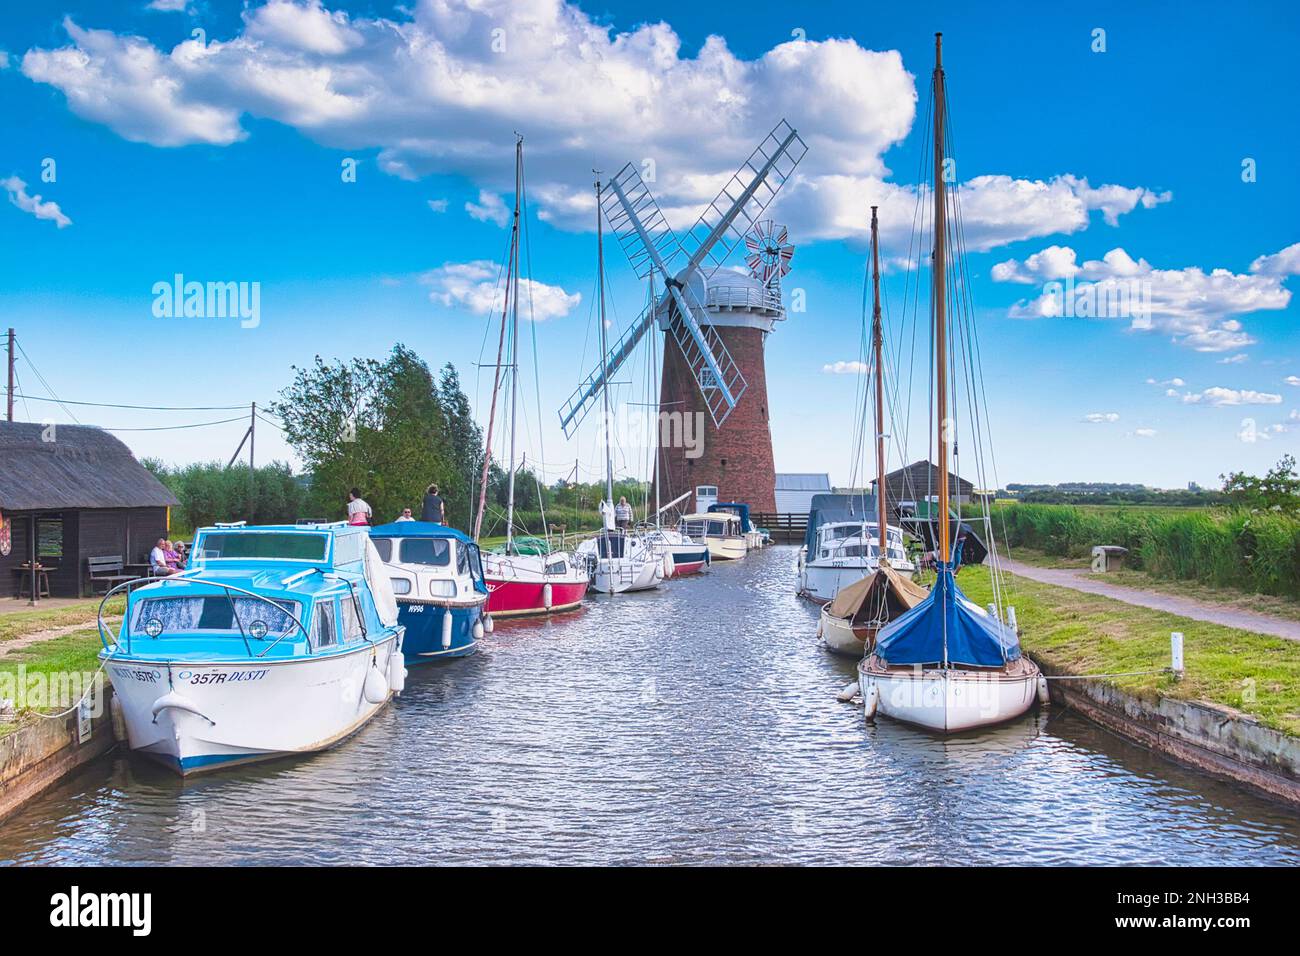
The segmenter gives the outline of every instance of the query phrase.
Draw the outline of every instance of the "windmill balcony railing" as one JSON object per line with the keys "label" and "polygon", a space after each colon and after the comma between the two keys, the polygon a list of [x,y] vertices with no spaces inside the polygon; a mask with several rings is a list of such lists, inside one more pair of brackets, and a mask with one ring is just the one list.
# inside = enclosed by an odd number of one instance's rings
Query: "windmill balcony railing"
{"label": "windmill balcony railing", "polygon": [[783,315],[784,311],[780,291],[776,289],[747,286],[722,286],[710,285],[706,291],[706,308],[729,309],[745,309],[758,310]]}

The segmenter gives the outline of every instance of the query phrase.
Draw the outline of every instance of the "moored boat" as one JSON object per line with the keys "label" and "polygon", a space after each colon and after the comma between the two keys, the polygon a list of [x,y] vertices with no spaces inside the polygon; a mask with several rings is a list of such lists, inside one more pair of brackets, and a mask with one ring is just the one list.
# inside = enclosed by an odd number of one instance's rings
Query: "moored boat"
{"label": "moored boat", "polygon": [[840,590],[834,600],[824,604],[820,610],[818,634],[829,650],[859,659],[873,649],[878,631],[890,621],[900,617],[925,599],[928,591],[909,577],[896,571],[886,563],[881,565],[871,574]]}
{"label": "moored boat", "polygon": [[710,556],[707,544],[693,542],[690,538],[671,528],[654,527],[645,529],[644,534],[651,547],[662,556],[664,563],[664,578],[681,577],[700,573],[708,567]]}
{"label": "moored boat", "polygon": [[[868,720],[878,713],[938,732],[949,733],[997,724],[1023,715],[1038,698],[1046,697],[1046,683],[1037,666],[1023,654],[1017,630],[1001,619],[1002,586],[995,556],[990,569],[994,599],[987,610],[970,601],[956,584],[956,573],[963,560],[962,519],[953,517],[949,458],[956,425],[947,387],[953,355],[949,348],[949,241],[959,242],[963,231],[958,218],[949,234],[945,163],[950,162],[947,146],[946,98],[940,35],[936,35],[936,58],[933,76],[933,256],[931,274],[932,355],[934,359],[932,433],[938,456],[937,467],[935,581],[925,599],[877,632],[875,650],[858,664],[859,688]],[[964,346],[974,333],[965,324],[955,345]],[[973,377],[978,355],[966,353]],[[976,425],[978,449],[985,437]],[[959,255],[955,273],[964,275]],[[986,510],[984,517],[986,529],[992,522]],[[959,310],[965,299],[955,296]]]}
{"label": "moored boat", "polygon": [[[362,728],[404,684],[403,629],[387,576],[364,528],[338,524],[283,526],[221,525],[197,531],[189,569],[173,576],[124,582],[105,595],[98,619],[105,663],[132,748],[184,774],[327,748]],[[103,621],[104,603],[124,591],[127,599],[123,621],[115,636]]]}
{"label": "moored boat", "polygon": [[611,594],[652,589],[660,584],[664,576],[664,556],[657,552],[642,534],[611,530],[606,530],[583,542],[577,548],[577,556],[587,558],[591,571],[591,588],[597,592]]}
{"label": "moored boat", "polygon": [[371,541],[387,569],[399,611],[399,621],[406,629],[403,647],[408,664],[472,655],[490,620],[485,621],[485,606],[489,597],[478,546],[469,537],[456,530],[437,523],[405,521],[370,528]]}
{"label": "moored boat", "polygon": [[484,573],[489,595],[486,607],[491,618],[506,618],[566,612],[580,608],[590,585],[590,576],[587,562],[571,552],[554,552],[541,555],[484,553]]}
{"label": "moored boat", "polygon": [[677,528],[678,532],[696,542],[703,542],[709,552],[710,560],[734,560],[744,558],[748,551],[748,542],[740,527],[739,518],[734,514],[722,512],[687,514],[680,518]]}
{"label": "moored boat", "polygon": [[760,549],[770,543],[770,535],[762,529],[758,528],[751,519],[749,505],[739,502],[719,502],[711,505],[706,509],[710,513],[727,513],[735,515],[739,522],[739,531],[745,538],[747,550],[755,550]]}

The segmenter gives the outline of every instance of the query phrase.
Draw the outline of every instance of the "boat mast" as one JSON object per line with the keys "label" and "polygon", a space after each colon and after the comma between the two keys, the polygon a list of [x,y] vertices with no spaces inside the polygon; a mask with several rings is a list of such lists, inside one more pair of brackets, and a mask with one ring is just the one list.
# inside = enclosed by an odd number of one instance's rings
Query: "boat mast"
{"label": "boat mast", "polygon": [[515,200],[514,204],[510,270],[508,275],[506,296],[510,299],[511,348],[510,355],[511,376],[510,451],[509,463],[506,554],[511,552],[513,541],[513,519],[515,507],[515,462],[517,423],[518,337],[518,269],[519,253],[518,246],[522,184],[522,136],[517,136],[516,152]]}
{"label": "boat mast", "polygon": [[[595,184],[596,190],[597,231],[598,243],[598,278],[600,355],[607,356],[603,252],[603,221],[601,213],[602,185],[598,178]],[[606,468],[606,498],[612,511],[614,505],[612,498],[612,456],[610,430],[611,431],[608,371],[602,377],[602,390],[604,422]]]}
{"label": "boat mast", "polygon": [[[654,449],[654,462],[652,470],[652,479],[655,489],[655,526],[657,530],[661,527],[661,508],[659,474],[659,458],[661,451],[659,443],[660,437],[661,421],[659,413],[659,407],[656,403],[652,427],[652,441]],[[650,376],[654,392],[661,392],[661,383],[654,383],[655,351],[652,344],[650,352],[651,366]],[[648,277],[648,300],[652,308],[655,302],[654,273],[652,269]]]}
{"label": "boat mast", "polygon": [[885,469],[884,400],[883,375],[883,334],[880,298],[879,263],[877,207],[871,206],[871,230],[873,313],[872,335],[875,370],[877,490],[878,520],[878,556],[880,561],[887,561],[886,538],[887,501]]}
{"label": "boat mast", "polygon": [[937,423],[939,560],[945,566],[951,559],[951,531],[949,517],[949,472],[947,438],[948,432],[946,302],[946,193],[944,175],[945,92],[941,53],[942,33],[936,33],[936,52],[933,76],[934,114],[934,217],[933,310],[936,375],[936,417]]}

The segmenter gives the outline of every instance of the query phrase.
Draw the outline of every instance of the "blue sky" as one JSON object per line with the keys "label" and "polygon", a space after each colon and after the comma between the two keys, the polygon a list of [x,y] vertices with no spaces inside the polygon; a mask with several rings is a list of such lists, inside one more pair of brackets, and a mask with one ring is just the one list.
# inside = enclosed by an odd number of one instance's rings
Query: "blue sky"
{"label": "blue sky", "polygon": [[[528,451],[551,475],[599,467],[593,429],[566,443],[554,412],[594,360],[591,170],[653,157],[659,172],[654,188],[680,233],[780,115],[804,133],[811,151],[774,211],[798,248],[786,287],[806,290],[807,312],[792,314],[768,342],[768,384],[778,471],[829,471],[836,482],[849,481],[855,377],[824,370],[858,356],[866,204],[881,202],[885,258],[906,256],[921,158],[934,30],[944,30],[952,126],[1000,481],[1128,480],[1176,487],[1238,469],[1260,471],[1295,446],[1300,424],[1300,335],[1291,296],[1300,262],[1290,59],[1300,17],[1290,5],[1090,4],[1028,15],[1014,5],[933,4],[926,8],[751,3],[737,8],[687,3],[634,4],[438,4],[189,1],[100,3],[36,1],[8,11],[1,26],[0,309],[53,391],[65,399],[155,405],[216,406],[268,401],[311,357],[379,356],[403,340],[434,365],[455,362],[476,404],[485,412],[489,324],[480,283],[502,258],[508,236],[496,211],[511,202],[513,130],[523,132],[532,216],[529,231],[541,372],[541,428],[527,375]],[[1138,278],[1153,297],[1152,328],[1133,330],[1127,318],[1036,317],[1046,283],[1072,276],[1080,283]],[[260,283],[260,321],[153,316],[153,285],[180,272],[188,279]],[[178,461],[229,457],[243,429],[234,423],[188,430],[118,432],[138,453]],[[70,407],[80,421],[132,429],[222,419],[227,412],[152,413]],[[614,324],[636,316],[644,294],[616,247],[608,249]],[[644,401],[644,360],[622,377],[621,398]],[[270,425],[259,427],[259,458],[290,456]],[[72,420],[58,406],[31,401],[30,417]],[[923,404],[913,410],[913,457],[922,457]],[[18,364],[25,393],[46,394],[24,361]],[[903,299],[901,268],[885,279],[891,303]],[[620,465],[634,473],[645,455],[627,449]],[[356,159],[356,182],[342,182],[341,163]],[[1254,160],[1255,182],[1242,181],[1244,160]]]}

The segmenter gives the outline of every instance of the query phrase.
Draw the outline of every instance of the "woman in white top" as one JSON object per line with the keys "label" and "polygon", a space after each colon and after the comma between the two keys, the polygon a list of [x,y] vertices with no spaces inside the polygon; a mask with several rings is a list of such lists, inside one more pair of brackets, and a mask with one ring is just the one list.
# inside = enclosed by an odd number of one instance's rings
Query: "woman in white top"
{"label": "woman in white top", "polygon": [[348,525],[365,526],[371,524],[372,509],[366,501],[361,498],[359,489],[354,487],[350,490],[347,507],[348,519]]}

